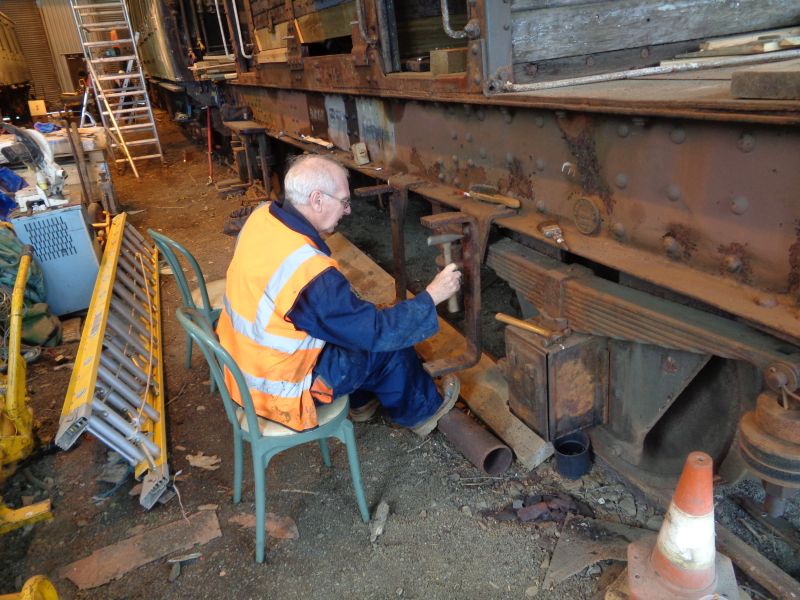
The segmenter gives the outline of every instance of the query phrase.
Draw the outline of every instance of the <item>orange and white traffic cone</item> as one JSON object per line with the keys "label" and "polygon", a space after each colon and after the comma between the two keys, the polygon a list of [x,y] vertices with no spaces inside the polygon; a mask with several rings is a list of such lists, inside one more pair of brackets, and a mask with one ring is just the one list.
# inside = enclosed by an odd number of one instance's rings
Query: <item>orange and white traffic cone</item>
{"label": "orange and white traffic cone", "polygon": [[713,461],[707,453],[693,451],[688,457],[656,541],[643,539],[628,545],[628,573],[629,599],[634,600],[699,600],[707,598],[726,598],[733,600],[739,597],[733,567],[729,558],[716,552],[713,495]]}

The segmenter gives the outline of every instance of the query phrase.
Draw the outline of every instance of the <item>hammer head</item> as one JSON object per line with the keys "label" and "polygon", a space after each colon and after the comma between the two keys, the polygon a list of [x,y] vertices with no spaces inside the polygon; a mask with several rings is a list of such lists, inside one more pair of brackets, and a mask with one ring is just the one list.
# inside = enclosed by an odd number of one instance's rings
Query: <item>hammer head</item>
{"label": "hammer head", "polygon": [[450,244],[465,237],[461,234],[447,233],[448,234],[443,234],[431,236],[427,237],[427,242],[428,246]]}

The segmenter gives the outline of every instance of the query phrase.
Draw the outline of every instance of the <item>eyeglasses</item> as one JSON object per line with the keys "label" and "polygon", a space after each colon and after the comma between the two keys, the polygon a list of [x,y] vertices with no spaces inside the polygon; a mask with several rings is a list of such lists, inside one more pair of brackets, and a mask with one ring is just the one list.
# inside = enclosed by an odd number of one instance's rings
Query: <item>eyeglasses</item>
{"label": "eyeglasses", "polygon": [[341,203],[345,212],[351,208],[351,199],[349,196],[344,198],[339,198],[328,193],[323,191],[319,190],[321,194],[322,194]]}

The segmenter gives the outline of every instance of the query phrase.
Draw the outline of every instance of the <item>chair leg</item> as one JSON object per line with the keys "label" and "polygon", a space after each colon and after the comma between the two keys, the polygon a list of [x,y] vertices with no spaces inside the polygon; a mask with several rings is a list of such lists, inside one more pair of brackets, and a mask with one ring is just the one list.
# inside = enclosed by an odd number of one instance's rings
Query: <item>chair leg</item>
{"label": "chair leg", "polygon": [[187,369],[191,368],[192,341],[191,337],[187,334],[186,351],[186,365]]}
{"label": "chair leg", "polygon": [[322,456],[324,465],[327,467],[331,467],[331,460],[330,453],[327,441],[327,439],[320,439],[319,442],[320,449]]}
{"label": "chair leg", "polygon": [[364,493],[359,461],[352,423],[348,420],[343,420],[341,427],[347,451],[349,464],[353,486],[362,521],[366,523],[369,521],[369,513],[366,502]]}
{"label": "chair leg", "polygon": [[234,481],[233,500],[235,504],[241,502],[243,473],[243,444],[240,432],[235,427],[233,431],[234,453]]}
{"label": "chair leg", "polygon": [[261,455],[257,456],[254,450],[253,455],[254,480],[256,503],[256,563],[263,563],[265,558],[265,526],[266,504],[266,469],[268,462],[267,456]]}

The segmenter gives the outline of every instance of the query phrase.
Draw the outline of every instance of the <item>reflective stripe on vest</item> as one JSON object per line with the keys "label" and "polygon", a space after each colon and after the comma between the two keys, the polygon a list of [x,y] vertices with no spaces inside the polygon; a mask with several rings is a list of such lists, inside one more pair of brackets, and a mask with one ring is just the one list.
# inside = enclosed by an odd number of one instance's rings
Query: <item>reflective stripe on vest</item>
{"label": "reflective stripe on vest", "polygon": [[[316,409],[311,395],[312,371],[325,342],[296,329],[286,316],[307,284],[326,269],[337,266],[335,261],[316,248],[309,238],[287,227],[271,214],[267,205],[253,212],[242,231],[229,269],[223,308],[217,328],[220,342],[230,352],[243,374],[257,414],[296,430],[303,430],[317,426]],[[242,399],[231,375],[226,368],[225,379],[232,398],[241,405]]]}

